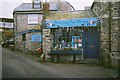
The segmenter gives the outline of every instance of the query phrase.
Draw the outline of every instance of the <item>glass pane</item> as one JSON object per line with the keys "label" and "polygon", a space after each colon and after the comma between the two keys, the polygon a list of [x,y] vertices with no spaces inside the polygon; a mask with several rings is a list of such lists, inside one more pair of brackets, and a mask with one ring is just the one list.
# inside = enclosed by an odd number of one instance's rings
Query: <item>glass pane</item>
{"label": "glass pane", "polygon": [[58,28],[60,29],[51,30],[55,32],[52,32],[54,36],[53,37],[53,42],[52,49],[57,50],[58,50],[61,49],[59,50],[63,49],[64,51],[64,48],[70,48],[74,50],[78,50],[81,49],[82,45],[82,28]]}

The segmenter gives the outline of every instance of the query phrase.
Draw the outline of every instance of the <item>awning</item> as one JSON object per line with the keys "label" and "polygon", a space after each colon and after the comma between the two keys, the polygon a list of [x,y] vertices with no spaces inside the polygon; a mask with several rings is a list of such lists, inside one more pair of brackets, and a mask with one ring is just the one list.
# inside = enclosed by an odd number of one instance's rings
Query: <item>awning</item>
{"label": "awning", "polygon": [[74,19],[60,20],[46,20],[45,23],[46,28],[54,28],[67,27],[88,27],[92,26],[96,27],[97,25],[97,18],[74,18]]}

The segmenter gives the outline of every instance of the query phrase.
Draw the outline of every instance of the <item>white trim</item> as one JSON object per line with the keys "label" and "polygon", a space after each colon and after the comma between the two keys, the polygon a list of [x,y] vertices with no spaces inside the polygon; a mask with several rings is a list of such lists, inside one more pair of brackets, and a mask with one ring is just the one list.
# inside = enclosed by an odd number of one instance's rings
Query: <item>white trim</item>
{"label": "white trim", "polygon": [[28,24],[38,24],[38,14],[28,14]]}

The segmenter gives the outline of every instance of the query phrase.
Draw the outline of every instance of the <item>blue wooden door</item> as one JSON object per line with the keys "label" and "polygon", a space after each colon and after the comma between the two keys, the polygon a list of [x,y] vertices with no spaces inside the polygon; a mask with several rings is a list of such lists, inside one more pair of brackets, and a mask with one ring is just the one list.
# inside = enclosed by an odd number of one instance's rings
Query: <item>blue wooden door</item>
{"label": "blue wooden door", "polygon": [[99,59],[100,57],[100,38],[99,33],[97,29],[92,29],[90,30],[85,30],[83,33],[83,45],[84,55],[84,59]]}

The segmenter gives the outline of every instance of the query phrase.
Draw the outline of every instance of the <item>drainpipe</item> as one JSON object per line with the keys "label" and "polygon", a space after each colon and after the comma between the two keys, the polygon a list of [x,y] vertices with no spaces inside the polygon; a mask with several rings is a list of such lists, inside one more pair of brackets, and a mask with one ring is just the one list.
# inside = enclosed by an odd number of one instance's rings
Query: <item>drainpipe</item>
{"label": "drainpipe", "polygon": [[14,27],[13,25],[14,32],[13,30],[14,35],[13,39],[14,43],[14,49],[16,50],[17,49],[16,46],[16,38],[17,26],[17,15],[16,14],[18,13],[14,12],[13,14],[14,16]]}
{"label": "drainpipe", "polygon": [[[13,46],[15,45],[15,39],[14,30],[15,24],[14,20],[15,20],[13,15],[13,41],[14,45]],[[15,50],[15,47],[14,48]]]}
{"label": "drainpipe", "polygon": [[3,26],[2,37],[3,42],[5,39],[4,33],[5,29],[5,22],[3,20]]}
{"label": "drainpipe", "polygon": [[107,57],[108,61],[108,67],[112,68],[111,67],[111,21],[112,23],[111,18],[111,2],[107,3],[109,4],[109,53]]}
{"label": "drainpipe", "polygon": [[111,54],[111,2],[109,2],[109,51]]}
{"label": "drainpipe", "polygon": [[[120,17],[119,19],[120,15],[120,5],[119,7],[120,3],[120,0],[118,3],[118,48],[119,46],[118,51],[120,53],[120,35],[119,36],[120,32],[119,33],[120,30],[120,23],[119,25],[120,21]],[[118,71],[119,73],[118,74],[120,75],[120,58],[118,58]],[[118,57],[120,57],[120,54],[119,54],[118,53]]]}
{"label": "drainpipe", "polygon": [[32,0],[32,7],[34,10],[34,0]]}

